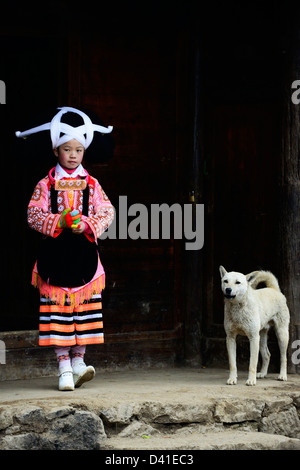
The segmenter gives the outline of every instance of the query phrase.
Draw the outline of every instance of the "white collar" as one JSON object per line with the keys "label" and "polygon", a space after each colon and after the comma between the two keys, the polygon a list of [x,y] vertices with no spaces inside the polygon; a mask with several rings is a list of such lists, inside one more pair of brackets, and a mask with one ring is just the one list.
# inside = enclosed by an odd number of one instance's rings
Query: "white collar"
{"label": "white collar", "polygon": [[75,177],[80,176],[84,177],[88,175],[88,173],[83,167],[81,163],[77,168],[76,168],[72,174],[67,173],[62,166],[58,163],[57,164],[55,170],[55,179],[58,180],[62,179],[63,178],[77,178]]}

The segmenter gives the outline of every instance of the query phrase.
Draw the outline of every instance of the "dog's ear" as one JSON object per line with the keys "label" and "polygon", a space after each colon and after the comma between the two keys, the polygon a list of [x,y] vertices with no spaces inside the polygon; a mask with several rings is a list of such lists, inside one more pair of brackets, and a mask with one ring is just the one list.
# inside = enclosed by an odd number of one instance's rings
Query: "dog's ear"
{"label": "dog's ear", "polygon": [[221,277],[221,279],[224,277],[227,272],[223,266],[220,266],[219,269]]}
{"label": "dog's ear", "polygon": [[259,271],[254,271],[246,275],[247,282],[251,285],[255,279]]}

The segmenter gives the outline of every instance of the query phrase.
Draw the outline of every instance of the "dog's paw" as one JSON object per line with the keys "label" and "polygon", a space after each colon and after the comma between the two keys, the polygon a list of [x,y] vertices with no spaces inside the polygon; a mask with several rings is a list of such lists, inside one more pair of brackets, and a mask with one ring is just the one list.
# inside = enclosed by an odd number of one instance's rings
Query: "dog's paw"
{"label": "dog's paw", "polygon": [[232,378],[228,377],[230,378],[227,380],[227,385],[233,385],[237,384],[237,378],[235,377],[236,378]]}
{"label": "dog's paw", "polygon": [[287,375],[285,374],[280,374],[277,379],[277,380],[282,381],[287,381]]}
{"label": "dog's paw", "polygon": [[253,378],[248,378],[246,382],[247,387],[248,386],[252,386],[256,385],[256,380],[255,378],[251,379]]}
{"label": "dog's paw", "polygon": [[260,372],[256,374],[256,378],[259,379],[265,378],[267,374],[265,373]]}

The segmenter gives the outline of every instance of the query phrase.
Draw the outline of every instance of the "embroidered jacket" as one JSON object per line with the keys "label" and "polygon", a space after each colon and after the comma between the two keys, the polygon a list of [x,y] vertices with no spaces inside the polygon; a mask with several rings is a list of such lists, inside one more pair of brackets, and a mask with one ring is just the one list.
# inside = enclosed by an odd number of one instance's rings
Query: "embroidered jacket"
{"label": "embroidered jacket", "polygon": [[[47,176],[40,181],[35,188],[28,207],[27,218],[30,227],[44,235],[56,238],[61,233],[63,229],[58,229],[57,226],[61,213],[68,207],[72,207],[81,211],[83,207],[83,191],[80,189],[75,189],[77,184],[81,187],[81,183],[84,179],[89,186],[89,195],[88,216],[82,215],[81,220],[85,222],[88,227],[84,234],[91,242],[96,241],[109,226],[113,220],[114,216],[114,208],[99,183],[97,179],[89,175],[87,171],[81,167],[80,171],[76,171],[77,177],[71,177],[75,174],[69,175],[58,165],[52,169]],[[99,257],[98,262],[98,268],[93,279],[87,285],[76,288],[71,288],[60,286],[52,286],[43,281],[38,274],[37,263],[35,265],[33,271],[32,284],[40,289],[40,294],[52,299],[62,305],[66,299],[70,300],[73,305],[78,305],[103,289],[105,284],[105,275],[104,270]],[[68,189],[57,190],[57,200],[58,214],[53,214],[51,210],[51,186],[58,182],[55,187],[62,187],[66,186]]]}

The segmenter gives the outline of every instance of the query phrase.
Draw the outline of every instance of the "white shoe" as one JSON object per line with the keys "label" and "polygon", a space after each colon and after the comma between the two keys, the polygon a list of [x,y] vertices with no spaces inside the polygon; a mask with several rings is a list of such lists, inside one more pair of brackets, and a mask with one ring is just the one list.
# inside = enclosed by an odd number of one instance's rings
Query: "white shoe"
{"label": "white shoe", "polygon": [[93,379],[95,375],[95,370],[93,366],[88,366],[83,362],[76,362],[73,366],[73,376],[75,387],[79,387],[85,382],[89,381]]}
{"label": "white shoe", "polygon": [[61,373],[59,377],[59,387],[58,387],[60,391],[73,391],[74,389],[74,384],[73,375],[72,371],[68,370],[66,370]]}

